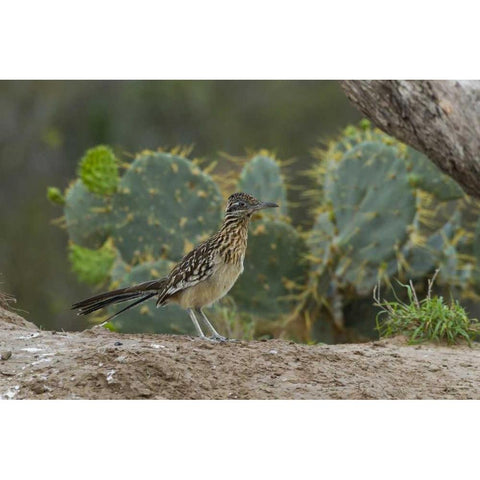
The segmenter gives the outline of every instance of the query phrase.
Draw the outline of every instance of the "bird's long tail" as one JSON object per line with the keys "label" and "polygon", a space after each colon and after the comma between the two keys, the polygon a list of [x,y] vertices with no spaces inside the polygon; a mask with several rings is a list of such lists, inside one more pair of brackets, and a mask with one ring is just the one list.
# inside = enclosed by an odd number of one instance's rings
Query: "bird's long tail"
{"label": "bird's long tail", "polygon": [[127,310],[145,301],[161,292],[167,279],[160,279],[146,282],[128,287],[106,292],[87,298],[72,305],[72,310],[78,310],[77,315],[86,315],[109,305],[136,299],[136,301],[112,315],[106,320],[108,321]]}

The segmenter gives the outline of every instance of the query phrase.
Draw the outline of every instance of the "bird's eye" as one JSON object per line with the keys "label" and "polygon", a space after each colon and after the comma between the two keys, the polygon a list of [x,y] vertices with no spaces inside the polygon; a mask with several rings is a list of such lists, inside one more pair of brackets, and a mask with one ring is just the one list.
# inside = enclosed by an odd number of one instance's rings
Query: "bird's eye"
{"label": "bird's eye", "polygon": [[246,203],[242,201],[241,201],[237,204],[241,207],[245,207],[246,205]]}

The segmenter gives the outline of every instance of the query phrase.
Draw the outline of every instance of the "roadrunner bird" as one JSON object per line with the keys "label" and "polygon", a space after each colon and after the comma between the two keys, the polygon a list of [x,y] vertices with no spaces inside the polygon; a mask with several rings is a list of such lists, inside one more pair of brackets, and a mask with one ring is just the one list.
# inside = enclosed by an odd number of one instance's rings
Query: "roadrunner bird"
{"label": "roadrunner bird", "polygon": [[167,277],[99,294],[76,303],[71,307],[78,310],[78,315],[87,315],[108,305],[135,299],[137,300],[112,316],[109,320],[123,312],[153,297],[157,296],[156,307],[175,302],[187,310],[198,334],[203,339],[207,338],[204,334],[196,317],[198,313],[212,335],[212,340],[223,341],[227,340],[218,333],[209,321],[202,309],[223,297],[232,287],[243,270],[243,265],[247,242],[249,221],[253,213],[265,208],[278,207],[275,203],[259,201],[251,195],[244,193],[235,193],[228,198],[224,220],[219,231],[188,253],[171,271]]}

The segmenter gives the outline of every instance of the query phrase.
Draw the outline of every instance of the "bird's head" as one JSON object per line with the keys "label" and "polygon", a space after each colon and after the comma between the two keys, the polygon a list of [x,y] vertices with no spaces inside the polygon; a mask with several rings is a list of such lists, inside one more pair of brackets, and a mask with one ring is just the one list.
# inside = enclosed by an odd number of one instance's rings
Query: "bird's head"
{"label": "bird's head", "polygon": [[263,202],[257,199],[251,195],[246,193],[233,193],[228,199],[228,200],[225,212],[226,215],[231,216],[242,217],[249,216],[255,212],[262,209],[269,208],[278,207],[277,203],[269,202]]}

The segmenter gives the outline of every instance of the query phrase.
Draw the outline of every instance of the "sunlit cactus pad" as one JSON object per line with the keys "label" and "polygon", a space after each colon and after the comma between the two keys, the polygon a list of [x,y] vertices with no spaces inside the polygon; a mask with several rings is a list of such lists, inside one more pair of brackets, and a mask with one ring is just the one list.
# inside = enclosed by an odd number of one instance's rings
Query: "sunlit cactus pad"
{"label": "sunlit cactus pad", "polygon": [[101,195],[110,195],[115,193],[119,179],[117,161],[113,152],[108,146],[100,145],[87,151],[81,160],[79,166],[79,175],[84,184],[89,191]]}

